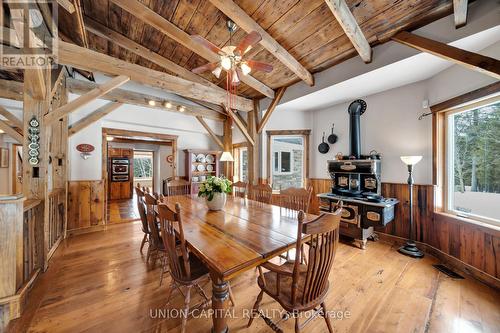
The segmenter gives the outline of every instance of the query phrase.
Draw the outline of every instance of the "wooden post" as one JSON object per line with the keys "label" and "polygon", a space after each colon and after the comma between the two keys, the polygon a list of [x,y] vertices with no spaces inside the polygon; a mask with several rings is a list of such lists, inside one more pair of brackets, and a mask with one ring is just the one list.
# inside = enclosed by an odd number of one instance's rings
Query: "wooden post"
{"label": "wooden post", "polygon": [[251,136],[255,143],[254,145],[248,145],[248,180],[249,184],[258,184],[259,172],[259,137],[257,132],[257,128],[260,110],[259,100],[254,99],[254,109],[248,113],[247,123],[248,125],[248,132],[250,136]]}
{"label": "wooden post", "polygon": [[[233,122],[231,117],[227,116],[226,120],[224,121],[223,134],[223,139],[224,151],[227,151],[232,153],[232,124]],[[228,179],[232,180],[233,177],[232,162],[221,162],[225,164],[223,166],[224,174]]]}
{"label": "wooden post", "polygon": [[2,245],[0,248],[0,260],[2,267],[0,271],[0,332],[4,330],[10,320],[19,317],[19,312],[13,297],[16,293],[19,286],[21,285],[23,277],[23,205],[24,197],[21,195],[0,197],[0,241]]}

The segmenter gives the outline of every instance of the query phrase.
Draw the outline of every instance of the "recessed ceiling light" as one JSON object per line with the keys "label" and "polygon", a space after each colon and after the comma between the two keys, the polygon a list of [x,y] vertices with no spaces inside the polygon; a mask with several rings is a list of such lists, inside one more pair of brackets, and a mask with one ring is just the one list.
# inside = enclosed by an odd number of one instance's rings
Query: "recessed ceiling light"
{"label": "recessed ceiling light", "polygon": [[151,106],[155,106],[156,104],[157,103],[153,100],[149,100],[148,104]]}
{"label": "recessed ceiling light", "polygon": [[178,106],[178,111],[180,112],[184,112],[185,111],[185,107],[183,106]]}
{"label": "recessed ceiling light", "polygon": [[167,108],[171,108],[172,106],[171,102],[168,101],[164,103],[164,106]]}
{"label": "recessed ceiling light", "polygon": [[114,139],[115,138],[111,136],[107,136],[106,139],[108,141],[113,141]]}
{"label": "recessed ceiling light", "polygon": [[5,133],[4,131],[0,129],[0,134]]}

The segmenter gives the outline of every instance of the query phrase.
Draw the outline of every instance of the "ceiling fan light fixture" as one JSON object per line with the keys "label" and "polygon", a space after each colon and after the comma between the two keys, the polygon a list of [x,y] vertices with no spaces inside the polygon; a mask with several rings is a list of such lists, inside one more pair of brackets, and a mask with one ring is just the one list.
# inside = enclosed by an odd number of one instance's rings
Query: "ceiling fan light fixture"
{"label": "ceiling fan light fixture", "polygon": [[251,67],[245,62],[242,62],[240,68],[241,66],[241,70],[244,75],[248,75],[251,71]]}
{"label": "ceiling fan light fixture", "polygon": [[212,72],[212,73],[216,78],[220,78],[221,72],[222,72],[222,68],[221,66],[217,66]]}
{"label": "ceiling fan light fixture", "polygon": [[238,74],[236,70],[233,70],[232,73],[232,78],[231,82],[236,85],[240,83],[240,80]]}
{"label": "ceiling fan light fixture", "polygon": [[228,57],[224,56],[222,57],[221,58],[221,64],[222,68],[226,70],[230,70],[232,66],[231,59]]}

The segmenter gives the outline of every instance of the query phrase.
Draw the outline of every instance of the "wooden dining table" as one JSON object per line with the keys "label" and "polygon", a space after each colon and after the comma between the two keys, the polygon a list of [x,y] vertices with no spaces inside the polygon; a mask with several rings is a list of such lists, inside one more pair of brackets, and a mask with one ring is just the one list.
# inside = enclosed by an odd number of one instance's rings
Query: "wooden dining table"
{"label": "wooden dining table", "polygon": [[[164,202],[172,204],[179,203],[181,207],[181,214],[185,239],[190,250],[198,256],[209,268],[212,284],[213,332],[217,333],[228,332],[225,313],[227,307],[229,294],[227,281],[236,276],[263,263],[295,246],[297,235],[297,214],[291,214],[274,205],[266,204],[246,199],[229,196],[224,209],[220,211],[209,211],[203,198],[199,198],[195,195],[164,197]],[[313,219],[316,215],[306,214],[306,220]]]}

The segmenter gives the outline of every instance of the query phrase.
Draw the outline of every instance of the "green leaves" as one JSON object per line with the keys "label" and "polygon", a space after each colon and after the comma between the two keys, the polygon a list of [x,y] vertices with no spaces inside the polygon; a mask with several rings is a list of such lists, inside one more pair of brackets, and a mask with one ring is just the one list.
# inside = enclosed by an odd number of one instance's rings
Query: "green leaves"
{"label": "green leaves", "polygon": [[207,197],[208,201],[211,201],[213,198],[215,193],[228,193],[228,194],[232,193],[232,182],[224,177],[219,177],[209,176],[200,186],[198,194],[198,197]]}

